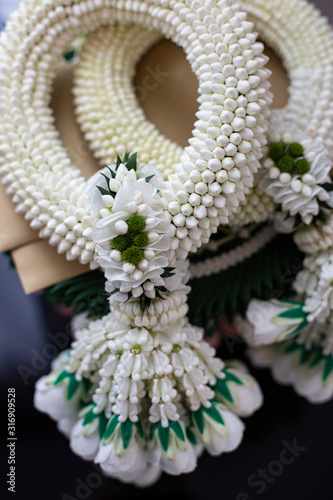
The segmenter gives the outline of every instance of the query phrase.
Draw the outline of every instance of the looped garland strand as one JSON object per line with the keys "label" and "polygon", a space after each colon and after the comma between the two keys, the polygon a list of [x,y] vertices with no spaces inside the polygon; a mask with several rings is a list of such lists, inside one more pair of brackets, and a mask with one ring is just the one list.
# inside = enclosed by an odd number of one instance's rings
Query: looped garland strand
{"label": "looped garland strand", "polygon": [[[226,223],[230,214],[244,198],[244,187],[251,187],[254,173],[258,170],[266,127],[263,113],[270,101],[266,81],[269,73],[263,66],[267,59],[262,56],[262,44],[257,43],[252,24],[246,21],[246,15],[228,1],[208,2],[206,7],[198,1],[182,3],[172,2],[161,5],[142,2],[127,2],[124,10],[120,10],[120,4],[102,0],[65,2],[58,0],[50,3],[26,1],[13,17],[1,38],[1,104],[3,124],[2,149],[5,164],[1,170],[5,183],[9,184],[8,192],[34,228],[39,229],[41,238],[46,238],[70,259],[79,258],[82,263],[92,262],[94,255],[94,244],[91,240],[93,219],[85,210],[84,182],[78,169],[73,168],[54,127],[49,103],[51,86],[56,66],[62,54],[74,37],[106,24],[130,22],[149,28],[154,28],[183,47],[198,79],[202,113],[213,118],[209,132],[197,127],[191,145],[187,149],[178,170],[170,178],[168,187],[162,191],[162,196],[175,205],[170,212],[173,229],[174,250],[178,250],[178,258],[185,259],[189,251],[194,251],[203,243],[208,242],[211,232],[216,231],[220,222]],[[246,124],[251,127],[258,127],[257,140],[243,141],[248,157],[228,139],[224,132],[228,130],[230,135],[233,126],[243,128]],[[240,153],[240,178],[235,182],[229,181],[225,164],[233,161],[226,155]],[[248,92],[252,88],[263,88],[262,100],[250,103],[236,89],[245,79]],[[193,215],[183,215],[185,223],[177,234],[182,206],[189,206],[189,200],[193,201]],[[229,49],[235,58],[242,50],[243,43],[249,59],[240,63],[240,69],[232,63]],[[242,118],[236,116],[237,109],[241,109]],[[69,231],[73,234],[63,242]],[[210,194],[207,187],[214,184]]]}
{"label": "looped garland strand", "polygon": [[[60,430],[69,436],[72,449],[83,458],[97,462],[108,475],[140,485],[152,484],[163,470],[172,474],[192,471],[203,448],[214,455],[236,449],[242,437],[243,425],[238,417],[253,413],[262,403],[262,394],[256,382],[238,362],[224,364],[203,340],[203,330],[187,323],[188,253],[207,243],[220,224],[248,222],[242,215],[242,205],[269,196],[277,210],[278,230],[297,229],[295,239],[303,248],[307,237],[313,242],[317,234],[325,234],[324,250],[307,258],[296,283],[297,301],[251,302],[247,322],[239,318],[240,326],[250,330],[248,340],[255,345],[276,342],[287,344],[284,353],[300,352],[316,371],[316,387],[301,389],[313,402],[332,396],[332,343],[329,331],[332,306],[332,267],[330,239],[330,204],[329,164],[333,151],[332,135],[332,33],[326,21],[301,0],[251,0],[242,6],[251,14],[264,40],[282,55],[291,79],[289,106],[272,120],[268,110],[271,99],[263,47],[241,8],[228,0],[140,2],[101,0],[26,0],[12,17],[0,39],[0,171],[19,212],[66,257],[104,269],[111,312],[100,319],[75,318],[74,332],[76,339],[70,350],[56,358],[51,374],[36,383],[35,406],[57,421]],[[137,109],[129,78],[142,47],[124,52],[126,74],[119,72],[119,59],[115,58],[111,78],[101,79],[98,95],[90,96],[82,82],[103,35],[115,37],[110,49],[111,59],[119,43],[131,48],[127,33],[136,33],[145,49],[161,35],[182,46],[199,82],[199,109],[193,135],[184,151],[158,134]],[[86,41],[92,40],[91,51],[83,49],[82,64],[77,71],[75,90],[79,120],[96,156],[108,165],[86,182],[73,167],[56,131],[49,103],[53,77],[62,56],[76,37],[100,29]],[[243,255],[230,255],[231,266],[275,236],[269,227],[252,245],[243,247]],[[96,126],[110,89],[115,92],[114,102],[119,121],[106,119]],[[129,143],[148,155],[148,164],[127,152]],[[105,72],[105,50],[91,70]],[[113,143],[105,138],[112,135],[123,156],[112,157]],[[324,392],[317,375],[323,369],[325,386]],[[264,217],[272,217],[272,204],[268,203]],[[146,124],[155,146],[145,139]],[[95,114],[87,103],[91,96]],[[128,121],[133,116],[134,133]],[[312,282],[310,292],[303,283]]]}

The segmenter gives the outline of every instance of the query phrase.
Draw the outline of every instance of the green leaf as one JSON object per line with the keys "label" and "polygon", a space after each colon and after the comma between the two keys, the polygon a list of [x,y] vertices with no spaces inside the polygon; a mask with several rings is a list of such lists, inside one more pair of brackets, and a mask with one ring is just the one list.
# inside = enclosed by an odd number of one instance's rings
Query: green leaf
{"label": "green leaf", "polygon": [[161,423],[162,422],[159,422],[158,427],[158,434],[159,438],[162,448],[165,452],[167,452],[169,444],[169,440],[170,434],[169,426],[167,427],[163,427]]}
{"label": "green leaf", "polygon": [[92,385],[92,383],[88,378],[82,377],[82,382],[83,388],[86,393],[88,393]]}
{"label": "green leaf", "polygon": [[326,381],[329,377],[333,370],[333,357],[331,356],[327,356],[323,372],[323,381]]}
{"label": "green leaf", "polygon": [[146,183],[149,183],[150,181],[156,174],[152,174],[152,175],[146,177],[145,179]]}
{"label": "green leaf", "polygon": [[202,407],[204,412],[217,422],[222,425],[225,425],[224,421],[220,413],[214,405],[212,404],[210,408]]}
{"label": "green leaf", "polygon": [[171,277],[175,275],[175,268],[173,267],[167,267],[163,268],[164,271],[161,276],[162,278],[166,278]]}
{"label": "green leaf", "polygon": [[309,365],[310,368],[314,367],[319,364],[319,363],[325,359],[324,354],[323,356],[322,349],[320,348],[318,348],[315,353],[311,362]]}
{"label": "green leaf", "polygon": [[130,152],[126,151],[125,153],[123,162],[126,163],[127,163],[130,157]]}
{"label": "green leaf", "polygon": [[204,419],[203,415],[202,406],[197,411],[193,412],[192,413],[194,420],[197,426],[200,433],[203,434],[204,430]]}
{"label": "green leaf", "polygon": [[100,186],[96,186],[98,190],[99,190],[102,195],[110,195],[110,191],[109,191],[105,189]]}
{"label": "green leaf", "polygon": [[302,307],[305,304],[301,304],[301,307],[293,308],[278,314],[277,316],[278,318],[295,319],[299,319],[303,318],[307,316],[307,314],[303,312]]}
{"label": "green leaf", "polygon": [[71,374],[65,370],[63,370],[58,376],[53,385],[57,385],[62,382],[66,378],[71,376]]}
{"label": "green leaf", "polygon": [[301,352],[300,359],[300,364],[306,364],[309,360],[311,357],[313,353],[311,349],[306,349],[306,348],[304,345],[303,348]]}
{"label": "green leaf", "polygon": [[100,175],[102,175],[106,181],[108,187],[109,189],[109,186],[110,178],[105,175],[104,173],[100,172]]}
{"label": "green leaf", "polygon": [[89,318],[99,318],[106,314],[110,311],[108,297],[105,291],[105,277],[101,271],[96,270],[77,277],[66,280],[48,288],[44,291],[47,298],[52,304],[62,304],[68,307],[73,307],[75,315],[86,311]]}
{"label": "green leaf", "polygon": [[119,421],[119,417],[118,415],[114,415],[107,426],[104,434],[103,439],[106,440],[112,435],[115,430],[117,426]]}
{"label": "green leaf", "polygon": [[127,449],[130,443],[132,435],[133,428],[133,424],[131,420],[127,419],[126,421],[121,423],[121,435],[124,448],[125,449]]}
{"label": "green leaf", "polygon": [[116,176],[115,172],[107,165],[105,165],[105,169],[106,167],[109,171],[112,178],[115,178]]}
{"label": "green leaf", "polygon": [[104,439],[103,438],[107,424],[108,420],[105,415],[103,411],[102,413],[99,414],[99,433],[100,439]]}
{"label": "green leaf", "polygon": [[73,399],[72,398],[75,394],[80,384],[81,383],[77,381],[75,377],[75,373],[71,374],[69,381],[67,393],[67,399],[69,400]]}
{"label": "green leaf", "polygon": [[333,191],[333,184],[332,182],[329,182],[319,185],[328,192],[329,192]]}
{"label": "green leaf", "polygon": [[135,424],[137,431],[138,434],[141,439],[144,439],[144,436],[142,424],[140,420],[138,420]]}
{"label": "green leaf", "polygon": [[[126,163],[126,168],[129,170],[136,170],[137,166],[137,153],[133,153],[135,154],[132,154]],[[124,160],[125,162],[125,159]]]}
{"label": "green leaf", "polygon": [[96,406],[94,403],[91,408],[87,414],[86,414],[82,424],[84,426],[90,423],[95,419],[99,417],[99,414],[94,413],[93,409],[94,410]]}
{"label": "green leaf", "polygon": [[[272,290],[277,289],[281,294],[279,298],[285,300],[292,292],[292,283],[296,275],[301,268],[304,256],[297,248],[291,235],[281,235],[276,236],[273,240],[251,257],[247,258],[241,263],[212,275],[190,280],[189,284],[191,288],[188,300],[189,310],[189,319],[192,324],[203,327],[207,334],[217,328],[221,315],[226,314],[229,320],[232,321],[236,312],[244,316],[250,299],[257,298],[265,301],[272,297]],[[207,258],[211,258],[232,250],[244,244],[244,240],[235,239],[221,247],[215,252],[204,250],[190,257],[191,262],[202,262]],[[262,224],[258,230],[263,229]],[[214,235],[217,240],[219,235]]]}
{"label": "green leaf", "polygon": [[284,353],[289,354],[287,353],[292,353],[300,349],[302,349],[302,345],[297,343],[297,342],[295,339],[294,341],[287,345],[285,349],[284,348]]}
{"label": "green leaf", "polygon": [[225,380],[218,379],[216,385],[214,386],[214,390],[219,393],[222,397],[231,403],[235,402],[234,401],[231,393],[229,389]]}
{"label": "green leaf", "polygon": [[123,162],[119,155],[116,153],[116,170],[118,169],[119,165],[123,163]]}
{"label": "green leaf", "polygon": [[226,376],[226,380],[232,381],[233,382],[239,385],[244,385],[244,382],[232,373],[228,371],[228,369],[227,368],[224,372]]}
{"label": "green leaf", "polygon": [[195,445],[197,444],[197,441],[195,436],[191,429],[188,426],[186,429],[186,433],[187,437],[192,444]]}
{"label": "green leaf", "polygon": [[169,427],[174,431],[178,438],[185,442],[185,435],[183,431],[182,427],[179,422],[180,421],[169,421]]}

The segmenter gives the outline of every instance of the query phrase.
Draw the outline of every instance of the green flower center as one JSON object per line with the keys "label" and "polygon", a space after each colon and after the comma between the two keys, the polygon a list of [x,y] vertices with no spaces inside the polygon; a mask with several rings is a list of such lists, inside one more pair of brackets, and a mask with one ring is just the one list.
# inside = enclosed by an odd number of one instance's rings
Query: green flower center
{"label": "green flower center", "polygon": [[309,161],[304,158],[303,159],[299,159],[296,163],[296,171],[300,174],[305,174],[309,172],[310,170],[310,165]]}
{"label": "green flower center", "polygon": [[284,145],[279,143],[274,143],[270,145],[269,150],[269,156],[274,162],[278,162],[282,157],[284,154]]}
{"label": "green flower center", "polygon": [[268,155],[274,162],[277,168],[282,172],[286,172],[292,174],[298,174],[303,175],[309,172],[311,167],[310,163],[304,156],[304,147],[299,143],[295,142],[288,145],[282,142],[277,143],[273,143],[269,146],[269,150]]}
{"label": "green flower center", "polygon": [[119,251],[122,252],[132,245],[132,243],[130,238],[128,236],[124,235],[119,235],[114,238],[113,238],[112,242],[113,248],[114,248]]}
{"label": "green flower center", "polygon": [[147,233],[140,233],[136,235],[133,240],[134,245],[138,247],[144,247],[148,245],[149,239]]}
{"label": "green flower center", "polygon": [[140,261],[143,260],[144,256],[143,250],[137,247],[133,246],[132,246],[123,251],[121,257],[122,255],[122,260],[129,263],[134,265],[137,266]]}
{"label": "green flower center", "polygon": [[295,142],[290,144],[287,149],[287,154],[293,157],[293,158],[297,158],[303,155],[304,151],[304,150],[303,146],[299,143]]}
{"label": "green flower center", "polygon": [[128,227],[130,232],[135,233],[137,233],[142,232],[146,225],[144,218],[138,215],[135,215],[131,217],[130,218],[127,222]]}
{"label": "green flower center", "polygon": [[279,160],[277,165],[280,171],[283,172],[287,172],[289,173],[293,171],[294,167],[294,160],[291,156],[285,155]]}
{"label": "green flower center", "polygon": [[177,344],[173,344],[173,347],[172,352],[177,353],[181,350],[181,346],[180,346]]}
{"label": "green flower center", "polygon": [[140,354],[141,352],[141,345],[137,344],[136,345],[135,344],[131,350],[131,354],[132,353],[136,355]]}

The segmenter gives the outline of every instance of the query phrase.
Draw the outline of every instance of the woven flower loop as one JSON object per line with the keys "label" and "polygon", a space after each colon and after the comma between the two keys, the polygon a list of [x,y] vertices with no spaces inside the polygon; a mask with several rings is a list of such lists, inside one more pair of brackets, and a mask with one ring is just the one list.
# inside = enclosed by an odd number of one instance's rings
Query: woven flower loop
{"label": "woven flower loop", "polygon": [[[316,403],[333,397],[333,339],[332,186],[329,175],[333,153],[333,34],[325,19],[302,0],[243,0],[239,6],[231,0],[24,0],[0,36],[0,174],[20,214],[65,257],[103,270],[106,296],[104,314],[98,314],[95,307],[72,322],[75,339],[70,349],[56,358],[50,375],[37,381],[34,406],[58,422],[59,430],[69,437],[72,450],[86,460],[94,460],[107,475],[142,486],[152,484],[163,471],[173,474],[192,472],[203,449],[214,455],[234,450],[242,439],[244,426],[239,417],[250,415],[262,405],[261,389],[242,364],[235,360],[223,363],[203,338],[204,330],[190,323],[191,303],[196,305],[195,319],[202,318],[208,293],[215,297],[208,309],[214,323],[218,318],[217,297],[234,307],[243,277],[253,275],[265,247],[271,249],[273,263],[262,280],[258,274],[239,296],[240,311],[222,311],[232,316],[247,309],[246,319],[238,314],[235,322],[250,345],[250,356],[260,365],[271,366],[275,377]],[[139,109],[132,83],[135,65],[144,52],[163,36],[181,46],[198,80],[199,106],[193,132],[184,150],[161,135]],[[72,163],[59,138],[49,104],[54,74],[64,59],[68,61],[75,51],[80,51],[75,72],[74,93],[78,123],[96,158],[106,165],[87,181]],[[285,299],[264,301],[280,269],[278,233],[294,233],[294,241],[307,256]],[[290,77],[290,98],[286,109],[270,113],[271,96],[264,47],[254,30],[281,55]],[[228,279],[216,286],[220,274],[231,269]],[[188,302],[190,277],[196,289]],[[100,275],[94,284],[100,294]],[[75,294],[81,283],[68,291]],[[267,255],[261,266],[267,270]]]}

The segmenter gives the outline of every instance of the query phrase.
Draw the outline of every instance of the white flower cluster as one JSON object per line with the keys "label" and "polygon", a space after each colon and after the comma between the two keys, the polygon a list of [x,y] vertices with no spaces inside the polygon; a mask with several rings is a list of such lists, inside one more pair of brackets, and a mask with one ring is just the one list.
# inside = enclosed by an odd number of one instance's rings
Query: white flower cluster
{"label": "white flower cluster", "polygon": [[304,397],[312,403],[323,403],[332,399],[333,395],[333,355],[332,320],[324,323],[315,322],[310,324],[302,330],[296,339],[278,344],[258,347],[251,347],[249,351],[249,355],[252,362],[257,366],[271,368],[273,376],[278,383],[285,384],[290,384],[299,395]]}
{"label": "white flower cluster", "polygon": [[107,279],[106,290],[113,295],[116,291],[118,298],[124,302],[130,297],[136,298],[144,294],[147,298],[155,298],[157,289],[167,292],[166,281],[162,276],[170,262],[170,220],[165,209],[166,205],[159,195],[157,187],[161,185],[159,172],[152,167],[137,162],[134,154],[129,159],[127,163],[122,163],[108,167],[97,173],[90,179],[86,190],[87,198],[87,211],[100,218],[93,225],[92,239],[96,244],[96,261],[102,268]]}
{"label": "white flower cluster", "polygon": [[308,227],[302,227],[294,233],[294,240],[298,247],[301,251],[307,254],[311,254],[322,251],[326,250],[333,247],[333,215],[330,213],[324,223],[318,223],[317,225]]}
{"label": "white flower cluster", "polygon": [[317,322],[322,323],[326,321],[332,315],[333,309],[333,257],[332,250],[330,249],[325,251],[317,253],[307,257],[304,261],[304,269],[297,275],[294,286],[297,292],[304,297],[304,310],[308,315],[308,321],[312,322],[316,320]]}
{"label": "white flower cluster", "polygon": [[229,224],[233,227],[237,227],[244,226],[255,223],[258,224],[274,218],[274,214],[276,209],[276,205],[271,197],[260,189],[258,186],[258,177],[261,178],[260,171],[259,175],[255,176],[254,187],[250,189],[244,201],[241,202],[235,213],[231,214],[229,220]]}
{"label": "white flower cluster", "polygon": [[158,332],[119,323],[111,313],[99,320],[92,321],[85,329],[75,332],[76,339],[69,353],[62,354],[50,375],[39,380],[36,387],[35,406],[58,421],[59,428],[69,436],[72,450],[84,458],[99,463],[104,472],[121,480],[138,484],[150,484],[158,478],[161,470],[174,474],[190,472],[195,468],[198,455],[204,447],[213,455],[235,449],[240,443],[244,427],[237,415],[245,416],[254,412],[262,404],[262,395],[258,385],[239,362],[232,362],[224,365],[221,360],[214,358],[215,351],[202,340],[203,332],[183,321],[168,325]]}
{"label": "white flower cluster", "polygon": [[295,170],[288,165],[288,171],[278,167],[272,158],[267,158],[263,163],[264,168],[268,169],[258,186],[262,191],[271,196],[276,204],[280,204],[285,216],[279,217],[277,227],[280,231],[293,229],[296,214],[300,216],[303,224],[308,225],[313,221],[313,217],[319,215],[320,203],[332,201],[330,195],[321,185],[330,181],[329,175],[331,167],[322,144],[316,139],[311,139],[291,124],[284,121],[282,112],[276,112],[270,124],[269,142],[277,144],[284,143],[287,147],[287,155],[279,161],[286,159],[293,161],[292,156],[288,156],[288,145],[295,143],[300,144],[303,150],[302,155],[307,163],[304,172]]}

